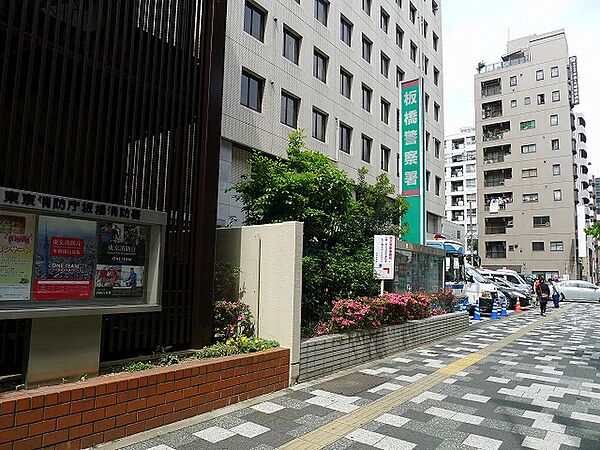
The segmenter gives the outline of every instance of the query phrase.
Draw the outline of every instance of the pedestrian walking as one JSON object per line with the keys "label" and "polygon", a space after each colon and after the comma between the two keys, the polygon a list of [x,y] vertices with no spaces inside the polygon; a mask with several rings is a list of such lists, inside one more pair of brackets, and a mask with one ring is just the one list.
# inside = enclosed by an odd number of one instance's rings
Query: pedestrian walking
{"label": "pedestrian walking", "polygon": [[537,300],[540,306],[540,313],[543,317],[546,314],[547,303],[550,298],[550,289],[543,276],[539,276],[539,283],[536,284],[536,294]]}
{"label": "pedestrian walking", "polygon": [[555,308],[559,308],[560,296],[557,289],[555,284],[557,280],[552,280],[551,285],[552,295],[551,297]]}

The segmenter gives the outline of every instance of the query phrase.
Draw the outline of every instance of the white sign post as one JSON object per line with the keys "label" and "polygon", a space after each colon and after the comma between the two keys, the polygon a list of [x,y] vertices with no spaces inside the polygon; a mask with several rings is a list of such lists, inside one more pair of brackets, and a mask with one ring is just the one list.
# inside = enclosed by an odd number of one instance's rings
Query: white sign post
{"label": "white sign post", "polygon": [[381,292],[383,295],[383,290],[384,280],[390,280],[394,279],[394,267],[395,245],[395,241],[396,237],[392,235],[374,235],[374,272],[375,278],[381,280]]}

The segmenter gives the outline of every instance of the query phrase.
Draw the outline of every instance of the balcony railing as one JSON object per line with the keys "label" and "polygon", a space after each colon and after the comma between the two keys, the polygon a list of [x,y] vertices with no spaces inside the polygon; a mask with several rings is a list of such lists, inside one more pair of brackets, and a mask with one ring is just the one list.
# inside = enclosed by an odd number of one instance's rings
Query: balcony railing
{"label": "balcony railing", "polygon": [[484,156],[484,164],[491,164],[503,162],[505,161],[505,155],[501,155],[495,154],[496,155],[492,155]]}
{"label": "balcony railing", "polygon": [[506,258],[506,250],[499,250],[497,251],[486,251],[486,258],[491,259],[502,259]]}
{"label": "balcony railing", "polygon": [[498,132],[494,133],[490,132],[484,133],[483,140],[484,141],[494,141],[503,139],[504,133],[505,132]]}
{"label": "balcony railing", "polygon": [[485,234],[493,235],[496,234],[506,234],[507,225],[497,225],[495,226],[486,226],[485,229]]}
{"label": "balcony railing", "polygon": [[484,180],[484,187],[493,187],[504,186],[505,184],[505,179],[487,179],[489,180]]}
{"label": "balcony railing", "polygon": [[483,119],[493,118],[498,117],[502,117],[503,113],[502,109],[495,109],[493,110],[483,110],[482,113]]}
{"label": "balcony railing", "polygon": [[523,57],[509,60],[510,61],[504,61],[484,66],[480,70],[479,68],[479,73],[486,73],[505,68],[525,63],[528,59],[524,56]]}
{"label": "balcony railing", "polygon": [[[506,210],[506,204],[504,203],[498,205],[498,209],[502,211]],[[484,210],[486,211],[490,211],[490,205],[488,204],[489,205],[485,205]]]}
{"label": "balcony railing", "polygon": [[463,172],[453,172],[455,173],[451,173],[451,178],[456,178],[461,177],[463,176]]}
{"label": "balcony railing", "polygon": [[502,93],[502,90],[500,85],[495,85],[497,86],[491,86],[483,88],[482,89],[482,97],[487,97],[495,95],[498,95]]}
{"label": "balcony railing", "polygon": [[451,192],[463,192],[464,190],[464,188],[462,187],[453,187],[452,189],[451,187]]}

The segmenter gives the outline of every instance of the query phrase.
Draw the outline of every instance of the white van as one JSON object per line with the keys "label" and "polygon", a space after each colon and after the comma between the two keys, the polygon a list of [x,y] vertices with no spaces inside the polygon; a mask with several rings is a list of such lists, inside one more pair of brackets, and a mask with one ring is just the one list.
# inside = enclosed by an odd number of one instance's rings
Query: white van
{"label": "white van", "polygon": [[468,300],[469,308],[471,312],[473,312],[478,299],[480,312],[492,312],[494,300],[498,300],[498,308],[501,300],[500,294],[496,286],[488,281],[472,266],[466,266],[466,273],[465,294]]}

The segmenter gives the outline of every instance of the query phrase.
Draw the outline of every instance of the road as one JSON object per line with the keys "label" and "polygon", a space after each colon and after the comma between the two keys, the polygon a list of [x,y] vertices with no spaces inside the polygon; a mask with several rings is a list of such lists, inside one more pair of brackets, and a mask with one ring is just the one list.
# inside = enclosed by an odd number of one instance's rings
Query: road
{"label": "road", "polygon": [[547,317],[540,317],[538,311],[522,312],[497,321],[490,320],[472,325],[468,333],[391,357],[324,379],[298,385],[265,398],[251,400],[242,404],[102,446],[108,448],[125,448],[129,450],[254,449],[258,450],[289,449],[365,450],[370,449],[504,449],[527,448],[548,450],[577,448],[598,450],[600,440],[600,305],[567,304],[559,309],[549,308]]}

